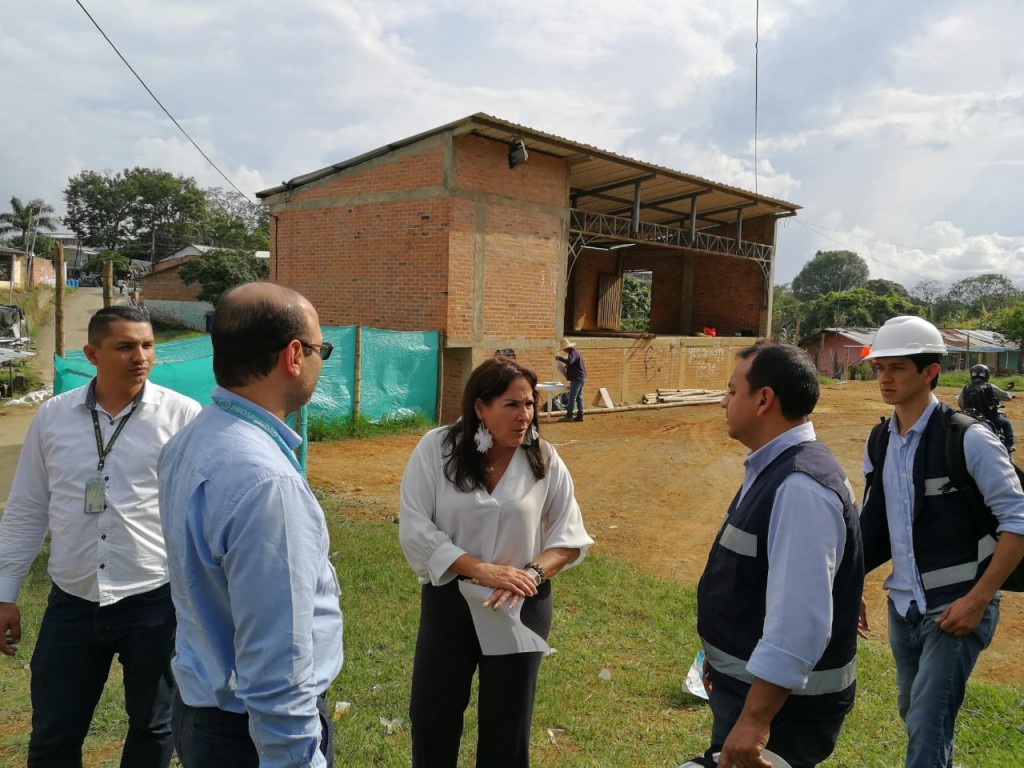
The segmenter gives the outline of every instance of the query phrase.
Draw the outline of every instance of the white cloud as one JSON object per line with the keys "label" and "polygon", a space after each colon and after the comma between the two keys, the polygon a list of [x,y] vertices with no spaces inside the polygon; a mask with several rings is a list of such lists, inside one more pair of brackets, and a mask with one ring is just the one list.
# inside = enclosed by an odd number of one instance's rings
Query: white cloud
{"label": "white cloud", "polygon": [[[754,5],[676,0],[602,0],[523,0],[511,6],[468,0],[295,0],[285,4],[250,0],[93,0],[85,4],[155,93],[223,171],[247,193],[480,111],[599,147],[750,190],[754,187]],[[948,281],[989,270],[1024,280],[1018,168],[1024,163],[1024,6],[1014,0],[991,0],[983,14],[968,0],[886,4],[783,0],[760,7],[757,191],[804,206],[797,217],[780,224],[777,278],[788,281],[817,249],[850,248],[868,258],[873,275],[912,284],[922,275]],[[59,208],[66,178],[83,170],[150,165],[196,178],[202,186],[227,186],[166,118],[74,3],[68,2],[44,14],[13,12],[0,21],[0,61],[9,115],[0,127],[0,206],[12,195],[46,198]]]}

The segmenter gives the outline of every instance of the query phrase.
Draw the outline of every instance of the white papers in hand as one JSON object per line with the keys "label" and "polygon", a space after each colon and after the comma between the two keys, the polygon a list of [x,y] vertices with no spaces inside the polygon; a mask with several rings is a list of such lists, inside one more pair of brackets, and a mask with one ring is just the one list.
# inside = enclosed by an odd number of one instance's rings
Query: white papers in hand
{"label": "white papers in hand", "polygon": [[459,588],[470,609],[475,629],[484,655],[504,655],[527,652],[547,652],[551,649],[542,638],[523,624],[520,616],[523,600],[518,601],[514,608],[509,609],[507,603],[498,609],[485,607],[484,602],[495,592],[493,588],[460,580]]}

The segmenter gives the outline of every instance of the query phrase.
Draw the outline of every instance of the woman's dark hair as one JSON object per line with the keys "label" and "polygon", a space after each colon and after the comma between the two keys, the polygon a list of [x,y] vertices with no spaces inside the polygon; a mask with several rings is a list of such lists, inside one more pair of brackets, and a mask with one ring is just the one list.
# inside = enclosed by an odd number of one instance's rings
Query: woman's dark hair
{"label": "woman's dark hair", "polygon": [[213,368],[217,384],[223,387],[235,387],[244,386],[267,375],[273,370],[279,353],[293,340],[302,337],[306,331],[307,322],[301,295],[282,286],[276,294],[269,296],[252,297],[238,291],[237,286],[223,294],[216,305],[211,331],[213,354]]}
{"label": "woman's dark hair", "polygon": [[764,342],[760,342],[740,351],[736,356],[742,359],[753,358],[747,376],[750,393],[765,387],[772,388],[779,403],[784,418],[792,421],[808,416],[813,410],[819,398],[820,390],[816,368],[805,351],[792,345]]}
{"label": "woman's dark hair", "polygon": [[[521,377],[528,381],[536,401],[537,378],[535,373],[509,358],[495,357],[484,362],[471,373],[463,394],[461,418],[446,429],[443,440],[443,452],[445,456],[444,472],[447,479],[460,491],[466,492],[485,487],[485,468],[486,456],[477,451],[474,439],[480,421],[476,414],[475,405],[478,398],[488,404],[504,393],[516,378]],[[525,451],[535,478],[539,480],[545,476],[546,470],[539,437],[529,445],[523,444],[520,448]],[[532,422],[533,428],[538,426],[537,410],[535,407]]]}

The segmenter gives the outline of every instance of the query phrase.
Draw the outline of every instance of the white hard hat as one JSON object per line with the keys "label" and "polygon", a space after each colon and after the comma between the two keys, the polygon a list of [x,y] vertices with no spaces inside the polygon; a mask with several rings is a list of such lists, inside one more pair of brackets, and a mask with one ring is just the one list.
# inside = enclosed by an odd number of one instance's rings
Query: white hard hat
{"label": "white hard hat", "polygon": [[948,354],[943,338],[936,327],[922,318],[914,316],[899,316],[890,319],[878,329],[873,340],[870,351],[863,359],[869,359],[891,357],[904,357],[922,354]]}

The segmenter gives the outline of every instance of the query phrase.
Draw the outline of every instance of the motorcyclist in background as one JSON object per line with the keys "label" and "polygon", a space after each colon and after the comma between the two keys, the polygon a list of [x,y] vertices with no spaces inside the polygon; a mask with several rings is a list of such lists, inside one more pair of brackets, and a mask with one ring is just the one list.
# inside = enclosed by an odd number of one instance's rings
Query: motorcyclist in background
{"label": "motorcyclist in background", "polygon": [[1010,401],[1014,395],[989,382],[990,370],[986,365],[978,364],[970,369],[971,382],[964,387],[957,397],[957,404],[963,410],[972,413],[988,422],[1011,453],[1014,449],[1014,436],[1012,424],[1007,416],[1000,410],[999,401]]}

